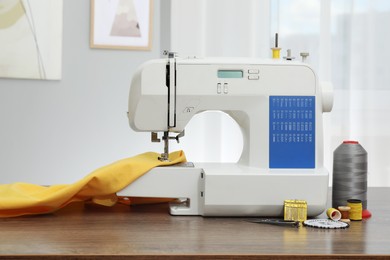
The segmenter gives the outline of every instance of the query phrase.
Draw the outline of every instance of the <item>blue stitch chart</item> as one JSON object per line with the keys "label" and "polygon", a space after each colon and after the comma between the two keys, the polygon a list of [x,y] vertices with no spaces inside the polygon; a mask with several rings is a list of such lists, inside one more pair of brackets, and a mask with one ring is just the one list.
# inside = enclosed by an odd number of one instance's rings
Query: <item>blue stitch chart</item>
{"label": "blue stitch chart", "polygon": [[269,168],[315,168],[315,96],[269,96]]}

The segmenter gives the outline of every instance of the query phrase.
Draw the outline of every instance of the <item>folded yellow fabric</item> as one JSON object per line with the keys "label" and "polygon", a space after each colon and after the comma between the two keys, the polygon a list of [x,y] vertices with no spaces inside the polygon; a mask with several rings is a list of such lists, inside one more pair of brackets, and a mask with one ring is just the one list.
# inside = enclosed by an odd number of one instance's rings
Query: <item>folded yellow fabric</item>
{"label": "folded yellow fabric", "polygon": [[108,206],[115,204],[117,200],[116,193],[156,166],[171,165],[187,161],[183,151],[179,151],[169,154],[170,162],[162,162],[158,160],[159,154],[151,152],[140,154],[136,156],[118,161],[98,169],[94,171],[82,179],[72,184],[64,185],[54,185],[48,187],[24,183],[5,184],[0,186],[0,217],[8,217],[33,214],[40,214],[52,212],[61,208],[72,202],[91,200],[96,203]]}

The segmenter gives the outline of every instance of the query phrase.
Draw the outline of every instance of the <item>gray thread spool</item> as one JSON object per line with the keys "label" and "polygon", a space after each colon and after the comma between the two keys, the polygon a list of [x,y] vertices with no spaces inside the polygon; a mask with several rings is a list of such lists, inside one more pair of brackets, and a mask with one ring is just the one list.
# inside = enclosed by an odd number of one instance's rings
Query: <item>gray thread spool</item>
{"label": "gray thread spool", "polygon": [[358,199],[362,201],[363,209],[367,209],[367,151],[356,141],[345,141],[334,151],[333,158],[333,174],[332,197],[332,207],[335,208],[347,205],[347,199]]}

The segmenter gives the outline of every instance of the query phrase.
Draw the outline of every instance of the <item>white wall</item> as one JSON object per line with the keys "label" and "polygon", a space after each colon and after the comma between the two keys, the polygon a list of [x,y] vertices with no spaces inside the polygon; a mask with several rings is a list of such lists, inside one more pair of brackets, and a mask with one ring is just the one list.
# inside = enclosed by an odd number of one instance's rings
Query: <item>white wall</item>
{"label": "white wall", "polygon": [[55,81],[0,79],[0,183],[23,182],[42,184],[70,183],[81,178],[96,168],[120,159],[150,150],[158,151],[160,146],[150,144],[149,135],[142,133],[135,133],[130,128],[126,117],[129,87],[132,75],[137,66],[147,60],[160,57],[160,1],[154,0],[153,33],[153,46],[151,51],[129,51],[89,49],[90,20],[90,1],[66,0],[63,4],[63,67],[62,80]]}

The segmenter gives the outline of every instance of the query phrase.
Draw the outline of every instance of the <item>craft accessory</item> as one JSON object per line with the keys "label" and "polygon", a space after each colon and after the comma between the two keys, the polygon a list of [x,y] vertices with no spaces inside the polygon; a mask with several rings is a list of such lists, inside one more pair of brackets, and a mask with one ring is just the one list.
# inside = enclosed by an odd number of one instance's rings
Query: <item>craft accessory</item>
{"label": "craft accessory", "polygon": [[327,216],[331,219],[335,221],[336,221],[340,220],[342,215],[341,215],[340,211],[334,208],[329,208],[327,211]]}
{"label": "craft accessory", "polygon": [[346,222],[350,222],[349,216],[349,212],[351,208],[348,206],[339,206],[338,209],[339,210],[341,214],[341,218],[340,221]]}
{"label": "craft accessory", "polygon": [[362,201],[357,199],[350,199],[347,201],[347,205],[351,208],[349,212],[349,218],[352,220],[362,220]]}
{"label": "craft accessory", "polygon": [[301,221],[301,222],[307,219],[307,202],[304,200],[285,200],[284,203],[284,220]]}
{"label": "craft accessory", "polygon": [[366,209],[363,209],[362,214],[362,218],[365,219],[370,218],[372,215],[370,211]]}
{"label": "craft accessory", "polygon": [[349,224],[344,222],[337,221],[326,219],[310,219],[312,220],[307,220],[303,222],[304,227],[305,226],[317,228],[328,229],[344,229],[349,227]]}
{"label": "craft accessory", "polygon": [[[347,199],[357,199],[361,200],[364,211],[367,209],[367,151],[356,141],[345,141],[334,151],[333,172],[332,199],[332,207],[336,208],[339,206],[347,205]],[[366,214],[371,216],[371,213]]]}
{"label": "craft accessory", "polygon": [[248,222],[254,223],[265,224],[269,224],[282,226],[299,227],[300,225],[300,221],[293,221],[277,219],[258,219],[254,220],[248,220]]}

